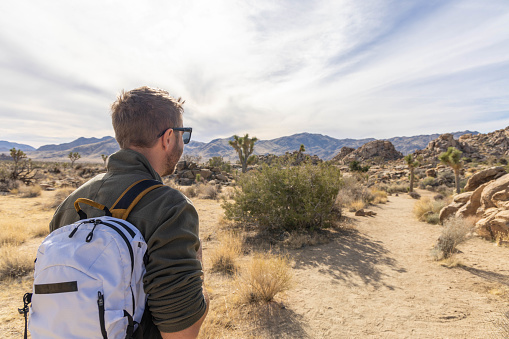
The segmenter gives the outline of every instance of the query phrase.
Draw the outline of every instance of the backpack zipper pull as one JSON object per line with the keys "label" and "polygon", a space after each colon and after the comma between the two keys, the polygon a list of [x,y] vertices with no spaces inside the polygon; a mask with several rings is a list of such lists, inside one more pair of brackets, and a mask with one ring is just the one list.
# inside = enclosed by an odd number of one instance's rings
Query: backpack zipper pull
{"label": "backpack zipper pull", "polygon": [[79,223],[71,232],[68,237],[71,238],[74,236],[78,229],[83,223]]}
{"label": "backpack zipper pull", "polygon": [[94,227],[93,228],[87,236],[86,238],[86,242],[90,242],[91,241],[93,237],[93,233],[96,227],[100,222],[101,224],[101,221],[99,220],[92,220],[90,221],[94,223]]}

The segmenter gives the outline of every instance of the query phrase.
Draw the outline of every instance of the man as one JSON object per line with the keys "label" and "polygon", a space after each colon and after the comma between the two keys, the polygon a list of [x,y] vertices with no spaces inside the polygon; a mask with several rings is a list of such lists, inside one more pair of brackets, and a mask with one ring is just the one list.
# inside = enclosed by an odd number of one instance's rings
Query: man
{"label": "man", "polygon": [[[153,190],[143,197],[131,212],[127,220],[139,228],[147,243],[148,262],[143,282],[148,298],[146,310],[141,324],[145,338],[196,338],[208,310],[208,297],[203,287],[198,215],[193,205],[182,193],[167,186],[163,186]],[[142,87],[120,94],[112,105],[112,122],[116,139],[120,146],[121,150],[111,155],[107,162],[107,173],[98,175],[72,193],[58,208],[50,224],[51,231],[62,226],[72,223],[80,219],[73,205],[77,198],[87,198],[109,207],[111,207],[124,190],[138,180],[147,179],[162,181],[161,177],[172,174],[183,151],[184,144],[190,141],[191,129],[183,128],[182,107],[183,101],[173,99],[166,91],[147,87]],[[84,206],[85,211],[89,217],[97,217],[103,215],[102,211]]]}

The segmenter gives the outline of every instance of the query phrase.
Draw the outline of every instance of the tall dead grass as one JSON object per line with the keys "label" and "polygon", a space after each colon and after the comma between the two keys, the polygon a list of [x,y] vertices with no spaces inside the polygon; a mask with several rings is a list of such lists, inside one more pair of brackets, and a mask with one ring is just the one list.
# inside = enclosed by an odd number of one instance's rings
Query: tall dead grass
{"label": "tall dead grass", "polygon": [[227,274],[234,274],[237,270],[237,261],[242,252],[242,242],[243,244],[242,236],[232,231],[221,232],[218,238],[219,242],[219,245],[213,249],[209,255],[211,260],[211,267],[212,271]]}
{"label": "tall dead grass", "polygon": [[259,253],[254,255],[251,261],[247,264],[245,269],[238,277],[237,283],[239,295],[239,302],[248,304],[252,303],[269,302],[273,301],[276,295],[284,293],[292,287],[293,276],[288,257],[280,255],[264,254]]}
{"label": "tall dead grass", "polygon": [[413,208],[413,212],[419,221],[423,221],[432,224],[437,224],[440,222],[439,217],[440,210],[447,205],[447,201],[443,200],[433,200],[428,197],[424,197],[421,199],[416,201]]}
{"label": "tall dead grass", "polygon": [[3,281],[7,279],[14,279],[18,278],[23,277],[32,272],[34,268],[34,258],[32,253],[28,253],[17,246],[8,244],[0,247],[0,281]]}

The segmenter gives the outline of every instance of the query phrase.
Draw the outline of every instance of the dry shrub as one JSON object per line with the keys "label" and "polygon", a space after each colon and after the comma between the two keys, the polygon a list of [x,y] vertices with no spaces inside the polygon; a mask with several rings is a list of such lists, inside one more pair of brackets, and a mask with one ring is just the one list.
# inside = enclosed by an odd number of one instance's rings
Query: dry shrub
{"label": "dry shrub", "polygon": [[10,245],[5,245],[0,248],[0,281],[3,281],[9,279],[22,277],[33,272],[34,266],[34,257],[33,257],[25,251],[21,250],[16,246]]}
{"label": "dry shrub", "polygon": [[220,190],[216,185],[208,184],[199,184],[197,188],[198,194],[201,198],[206,199],[217,199],[219,194],[219,190]]}
{"label": "dry shrub", "polygon": [[412,192],[407,193],[414,199],[420,199],[421,197],[422,196],[418,193],[414,191]]}
{"label": "dry shrub", "polygon": [[48,209],[54,209],[58,207],[74,190],[74,188],[68,187],[63,187],[65,188],[60,188],[56,190],[52,201],[49,202],[45,207]]}
{"label": "dry shrub", "polygon": [[354,200],[356,201],[352,201],[349,205],[348,208],[350,212],[355,212],[360,210],[366,207],[366,203],[364,201],[360,200]]}
{"label": "dry shrub", "polygon": [[427,197],[425,197],[415,202],[413,209],[413,212],[419,221],[424,221],[428,223],[435,224],[439,224],[439,218],[438,218],[440,210],[448,203],[443,200],[433,200]]}
{"label": "dry shrub", "polygon": [[388,200],[388,195],[386,191],[376,189],[372,189],[371,191],[374,197],[373,202],[375,204],[385,204]]}
{"label": "dry shrub", "polygon": [[235,188],[230,186],[226,186],[221,189],[220,196],[218,196],[222,199],[229,200],[233,199],[235,192]]}
{"label": "dry shrub", "polygon": [[260,303],[273,301],[275,296],[290,289],[292,285],[293,275],[288,258],[280,255],[264,254],[256,254],[248,264],[244,272],[239,276],[237,281],[240,300],[239,301],[243,303]]}
{"label": "dry shrub", "polygon": [[10,220],[0,219],[0,246],[4,246],[9,244],[14,245],[19,245],[29,238],[28,232],[23,232],[20,230],[20,226],[17,222]]}
{"label": "dry shrub", "polygon": [[21,185],[19,186],[17,194],[24,198],[32,198],[37,197],[41,195],[42,190],[41,186],[36,184],[31,186]]}
{"label": "dry shrub", "polygon": [[432,250],[432,255],[435,260],[440,260],[450,258],[456,251],[458,245],[468,240],[473,235],[474,225],[471,219],[457,218],[449,218],[444,223],[441,235],[438,239],[436,244]]}
{"label": "dry shrub", "polygon": [[236,262],[242,251],[242,245],[243,241],[241,236],[231,231],[222,233],[218,238],[220,244],[213,249],[212,253],[209,255],[212,263],[211,268],[213,271],[228,274],[234,274],[237,270],[237,266]]}
{"label": "dry shrub", "polygon": [[193,186],[187,186],[183,188],[180,189],[184,195],[190,198],[192,198],[197,197],[198,193],[198,191],[195,185],[191,185]]}
{"label": "dry shrub", "polygon": [[336,204],[341,207],[349,207],[356,204],[360,200],[364,205],[374,200],[374,196],[370,190],[364,184],[359,181],[354,177],[350,176],[351,177],[344,177],[343,184],[340,188],[336,200]]}
{"label": "dry shrub", "polygon": [[392,183],[386,187],[386,190],[388,194],[398,193],[403,192],[408,192],[408,185],[407,183],[403,183],[395,182],[397,183]]}

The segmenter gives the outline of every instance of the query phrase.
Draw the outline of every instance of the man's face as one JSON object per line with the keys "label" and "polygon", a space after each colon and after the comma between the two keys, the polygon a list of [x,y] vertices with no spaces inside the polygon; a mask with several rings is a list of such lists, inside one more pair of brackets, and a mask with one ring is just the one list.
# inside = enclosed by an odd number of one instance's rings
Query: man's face
{"label": "man's face", "polygon": [[[184,147],[182,136],[182,132],[173,130],[171,137],[172,139],[169,150],[166,154],[166,166],[164,174],[161,176],[165,176],[173,174],[176,166],[182,155]],[[181,117],[177,126],[173,127],[183,127],[183,121],[182,117]]]}

